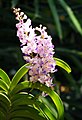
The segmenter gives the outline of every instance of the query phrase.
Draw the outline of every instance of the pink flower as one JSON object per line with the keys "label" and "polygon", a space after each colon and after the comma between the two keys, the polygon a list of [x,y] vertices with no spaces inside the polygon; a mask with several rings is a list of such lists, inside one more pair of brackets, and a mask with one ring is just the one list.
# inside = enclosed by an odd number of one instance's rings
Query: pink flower
{"label": "pink flower", "polygon": [[[26,62],[30,63],[30,67],[29,72],[30,79],[28,79],[32,82],[36,82],[39,81],[40,83],[45,84],[49,87],[51,87],[53,84],[53,80],[50,75],[50,73],[54,73],[56,71],[55,69],[56,63],[54,59],[53,60],[54,49],[54,45],[52,44],[52,40],[51,36],[47,34],[46,29],[46,27],[42,27],[42,25],[38,26],[40,27],[33,28],[31,22],[32,21],[28,18],[27,20],[27,16],[22,12],[18,12],[21,10],[17,9],[14,9],[14,11],[16,15],[16,19],[20,21],[18,22],[20,23],[16,24],[17,30],[17,36],[18,36],[21,43],[21,48],[23,55],[24,53],[24,58],[26,61]],[[40,34],[41,35],[37,35],[36,32],[37,30]],[[23,21],[25,20],[26,22]]]}

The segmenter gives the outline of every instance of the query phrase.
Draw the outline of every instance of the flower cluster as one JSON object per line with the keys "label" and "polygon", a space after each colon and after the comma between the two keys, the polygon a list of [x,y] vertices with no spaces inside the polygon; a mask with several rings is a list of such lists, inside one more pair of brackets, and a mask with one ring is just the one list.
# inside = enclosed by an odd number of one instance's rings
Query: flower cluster
{"label": "flower cluster", "polygon": [[[38,26],[40,27],[33,28],[31,24],[31,20],[28,18],[27,17],[22,11],[21,13],[19,8],[17,9],[14,8],[14,12],[16,15],[16,19],[19,20],[19,23],[16,24],[17,30],[17,36],[18,36],[21,43],[21,49],[24,56],[23,56],[27,63],[30,63],[30,67],[29,72],[30,79],[28,79],[32,82],[36,82],[38,81],[42,83],[42,84],[46,84],[49,88],[50,87],[54,84],[52,82],[53,80],[50,75],[50,73],[54,73],[56,71],[55,68],[56,64],[54,59],[53,58],[53,53],[54,55],[53,49],[54,51],[54,45],[52,44],[52,40],[51,36],[48,35],[46,31],[46,27],[42,27],[42,25]],[[39,32],[39,35],[36,33]]]}

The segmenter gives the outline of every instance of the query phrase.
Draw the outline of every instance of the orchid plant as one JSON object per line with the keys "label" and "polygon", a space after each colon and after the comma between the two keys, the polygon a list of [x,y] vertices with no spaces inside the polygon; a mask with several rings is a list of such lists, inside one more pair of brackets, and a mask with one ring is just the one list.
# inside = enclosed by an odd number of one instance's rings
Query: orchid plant
{"label": "orchid plant", "polygon": [[[21,50],[23,54],[23,57],[26,62],[26,64],[21,67],[17,72],[12,79],[11,81],[9,77],[1,68],[0,71],[0,120],[63,120],[64,118],[64,108],[63,103],[61,99],[58,94],[54,91],[54,82],[53,84],[54,79],[50,75],[57,71],[56,69],[56,65],[61,67],[67,71],[69,74],[71,71],[71,69],[67,63],[60,59],[53,57],[54,53],[54,46],[52,43],[52,38],[46,31],[46,27],[43,27],[41,24],[39,27],[33,28],[31,21],[24,13],[20,11],[20,8],[16,9],[15,7],[13,10],[14,14],[15,12],[16,18],[19,22],[16,24],[17,30],[17,35],[20,41],[21,45]],[[35,89],[40,91],[42,91],[36,94],[36,95],[31,92]],[[28,72],[28,77],[24,79],[21,82],[21,80]],[[46,97],[46,96],[51,98],[50,102],[49,100]]]}

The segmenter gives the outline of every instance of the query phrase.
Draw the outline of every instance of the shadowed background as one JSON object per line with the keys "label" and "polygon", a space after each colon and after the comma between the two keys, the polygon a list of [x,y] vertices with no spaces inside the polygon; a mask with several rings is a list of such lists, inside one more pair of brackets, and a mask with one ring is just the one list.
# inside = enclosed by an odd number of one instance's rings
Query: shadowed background
{"label": "shadowed background", "polygon": [[61,58],[63,60],[69,64],[72,70],[71,74],[66,73],[65,71],[57,67],[58,71],[58,72],[54,74],[55,83],[58,84],[54,87],[60,95],[62,100],[63,100],[65,108],[65,120],[82,120],[82,113],[81,115],[82,107],[82,57],[82,0],[54,0],[45,0],[47,1],[41,0],[0,0],[0,67],[8,73],[11,78],[15,73],[25,62],[23,59],[22,54],[20,48],[20,43],[16,35],[16,29],[15,25],[17,22],[15,19],[15,15],[13,14],[12,9],[14,7],[20,7],[27,15],[32,21],[33,26],[39,26],[39,24],[42,24],[48,28],[47,31],[52,37],[53,39],[52,41],[55,47],[55,57]]}

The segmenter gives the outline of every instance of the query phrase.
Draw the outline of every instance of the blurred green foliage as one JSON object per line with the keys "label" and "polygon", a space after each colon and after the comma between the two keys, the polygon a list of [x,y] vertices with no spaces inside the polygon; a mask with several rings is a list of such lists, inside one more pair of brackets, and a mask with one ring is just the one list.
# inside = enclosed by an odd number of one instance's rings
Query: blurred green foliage
{"label": "blurred green foliage", "polygon": [[56,52],[55,57],[61,58],[61,59],[65,61],[71,66],[72,70],[71,74],[67,74],[65,71],[58,67],[57,66],[58,72],[54,74],[55,82],[57,82],[57,86],[55,88],[57,87],[57,90],[61,96],[62,99],[64,103],[65,109],[65,120],[82,120],[82,113],[81,115],[82,107],[82,61],[82,13],[82,0],[32,0],[0,0],[0,67],[6,71],[12,77],[19,67],[24,64],[24,62],[20,49],[20,44],[18,39],[16,36],[16,30],[15,26],[16,22],[15,17],[12,12],[12,8],[15,7],[20,7],[28,16],[28,17],[32,19],[32,22],[34,26],[39,26],[37,25],[42,24],[48,28],[47,30],[50,35],[51,35],[53,39],[53,43],[55,46],[55,50]]}

